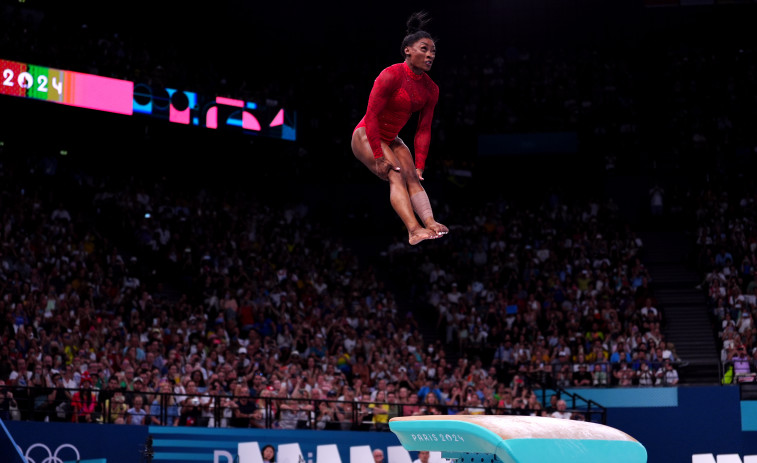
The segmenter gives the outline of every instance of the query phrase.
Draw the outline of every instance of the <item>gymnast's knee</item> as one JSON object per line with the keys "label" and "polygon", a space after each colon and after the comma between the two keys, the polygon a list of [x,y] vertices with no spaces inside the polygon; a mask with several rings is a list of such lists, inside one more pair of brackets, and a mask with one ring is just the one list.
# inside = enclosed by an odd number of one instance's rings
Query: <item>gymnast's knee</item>
{"label": "gymnast's knee", "polygon": [[389,170],[387,173],[387,180],[392,184],[400,185],[406,188],[407,184],[406,178],[402,171],[399,172],[394,170]]}

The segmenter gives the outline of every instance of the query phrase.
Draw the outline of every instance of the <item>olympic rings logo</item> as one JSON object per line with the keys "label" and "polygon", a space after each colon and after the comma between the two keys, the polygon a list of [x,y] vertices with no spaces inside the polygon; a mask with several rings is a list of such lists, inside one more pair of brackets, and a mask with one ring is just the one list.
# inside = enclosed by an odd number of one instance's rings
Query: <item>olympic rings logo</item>
{"label": "olympic rings logo", "polygon": [[[66,443],[58,446],[54,453],[51,450],[47,445],[40,443],[35,443],[28,448],[25,454],[25,457],[28,463],[65,463],[59,456],[59,453],[66,448],[71,448],[75,456],[74,461],[77,461],[81,459],[79,451],[74,445]],[[40,448],[45,450],[48,456],[38,462],[30,457],[30,454],[34,448]],[[35,452],[36,453],[40,453],[43,451]]]}

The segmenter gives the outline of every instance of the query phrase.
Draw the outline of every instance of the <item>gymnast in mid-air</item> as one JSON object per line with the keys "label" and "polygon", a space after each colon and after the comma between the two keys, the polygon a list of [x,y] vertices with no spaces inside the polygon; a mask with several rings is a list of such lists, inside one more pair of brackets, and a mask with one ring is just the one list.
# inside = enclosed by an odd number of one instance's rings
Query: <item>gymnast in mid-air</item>
{"label": "gymnast in mid-air", "polygon": [[[431,69],[436,53],[435,43],[430,34],[422,29],[428,22],[426,12],[412,14],[407,22],[407,34],[402,43],[401,52],[405,62],[395,64],[383,70],[376,79],[370,94],[366,113],[353,132],[351,146],[356,158],[381,179],[388,181],[390,185],[390,203],[408,230],[409,244],[415,245],[424,240],[438,238],[449,232],[447,227],[435,220],[427,193],[421,184],[430,142],[431,127],[434,109],[438,100],[439,88],[426,73]],[[415,158],[398,134],[414,112],[420,112],[414,140]],[[423,225],[418,221],[415,214],[421,219]]]}

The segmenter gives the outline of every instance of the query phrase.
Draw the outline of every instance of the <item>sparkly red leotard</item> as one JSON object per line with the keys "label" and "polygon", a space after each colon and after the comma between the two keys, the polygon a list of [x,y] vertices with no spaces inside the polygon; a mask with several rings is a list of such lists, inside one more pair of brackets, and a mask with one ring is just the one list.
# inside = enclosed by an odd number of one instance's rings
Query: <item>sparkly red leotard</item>
{"label": "sparkly red leotard", "polygon": [[381,141],[388,143],[393,141],[414,112],[420,111],[419,120],[414,139],[415,161],[416,168],[423,170],[428,152],[433,111],[438,100],[439,88],[426,73],[416,74],[403,62],[391,66],[383,70],[376,79],[369,97],[367,110],[365,115],[356,128],[365,127],[367,137],[375,158],[383,156]]}

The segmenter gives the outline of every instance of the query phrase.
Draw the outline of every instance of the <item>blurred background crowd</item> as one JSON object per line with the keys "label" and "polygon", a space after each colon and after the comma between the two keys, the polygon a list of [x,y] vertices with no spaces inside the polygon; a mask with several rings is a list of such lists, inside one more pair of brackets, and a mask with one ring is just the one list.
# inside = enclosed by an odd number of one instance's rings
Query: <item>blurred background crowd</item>
{"label": "blurred background crowd", "polygon": [[[757,369],[757,231],[755,227],[755,185],[749,173],[757,147],[754,54],[737,30],[717,37],[692,34],[685,19],[628,33],[605,43],[580,35],[559,47],[538,41],[492,46],[448,45],[461,30],[445,28],[432,77],[441,87],[426,178],[437,218],[451,228],[449,236],[410,248],[386,201],[385,186],[372,179],[349,153],[347,137],[364,110],[371,83],[380,69],[399,60],[366,38],[354,39],[356,24],[321,37],[323,44],[353,42],[343,50],[312,50],[307,37],[287,40],[286,47],[258,51],[259,37],[240,33],[211,43],[237,42],[218,54],[201,47],[202,26],[188,27],[191,36],[137,34],[130,27],[49,7],[7,3],[0,14],[0,58],[246,99],[274,98],[298,110],[298,142],[226,140],[215,152],[190,152],[194,137],[173,152],[161,128],[145,123],[134,133],[113,128],[121,119],[109,119],[92,132],[87,154],[65,156],[15,139],[8,115],[0,134],[0,315],[0,418],[210,426],[353,429],[361,423],[380,430],[391,416],[438,413],[518,413],[586,420],[557,395],[548,401],[537,392],[547,388],[676,386],[683,379],[677,370],[686,363],[666,337],[666,317],[645,262],[645,243],[640,232],[656,228],[685,230],[690,241],[689,264],[702,276],[699,288],[707,299],[724,369],[749,378]],[[476,157],[476,137],[482,133],[577,132],[581,155],[498,159]],[[72,122],[48,133],[64,145],[88,132]],[[405,12],[393,14],[399,32],[382,34],[399,44]],[[113,159],[122,142],[137,152],[127,159]],[[3,96],[3,107],[32,103]],[[497,38],[497,28],[471,36]],[[679,37],[662,31],[676,25]]]}

